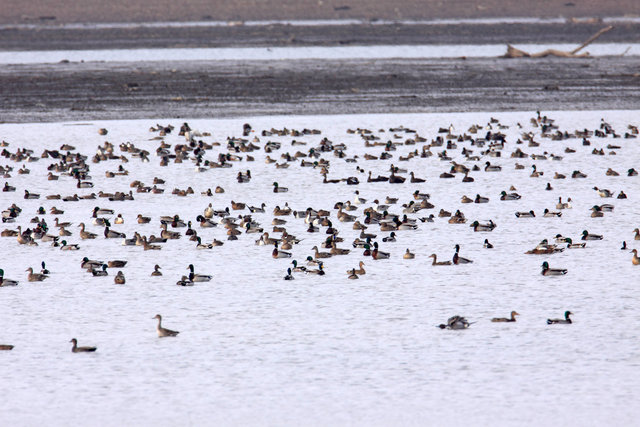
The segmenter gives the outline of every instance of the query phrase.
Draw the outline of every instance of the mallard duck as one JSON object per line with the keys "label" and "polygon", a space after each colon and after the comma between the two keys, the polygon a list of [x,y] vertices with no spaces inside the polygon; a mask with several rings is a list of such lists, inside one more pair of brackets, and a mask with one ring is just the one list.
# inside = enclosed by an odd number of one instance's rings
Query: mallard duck
{"label": "mallard duck", "polygon": [[195,283],[186,276],[183,275],[180,280],[179,279],[176,283],[176,285],[184,287],[190,287],[195,285]]}
{"label": "mallard duck", "polygon": [[380,251],[377,242],[374,242],[374,248],[371,254],[372,258],[375,260],[383,259],[387,259],[390,258],[390,253]]}
{"label": "mallard duck", "polygon": [[26,270],[28,273],[28,281],[31,282],[42,281],[49,277],[49,276],[44,274],[38,273],[34,273],[32,267],[30,267]]}
{"label": "mallard duck", "polygon": [[317,245],[311,248],[314,252],[315,250],[315,259],[328,258],[332,256],[332,254],[328,252],[319,252]]}
{"label": "mallard duck", "polygon": [[501,193],[500,200],[505,201],[518,200],[522,197],[519,194],[515,193],[507,193],[506,191],[502,191]]}
{"label": "mallard duck", "polygon": [[604,236],[600,235],[587,233],[589,232],[587,230],[583,230],[581,239],[584,240],[602,240]]}
{"label": "mallard duck", "polygon": [[156,264],[154,267],[154,271],[151,274],[151,276],[162,276],[162,272],[158,271],[162,268],[160,266]]}
{"label": "mallard duck", "polygon": [[347,270],[348,275],[351,271],[353,271],[358,275],[362,275],[366,274],[366,272],[364,268],[364,263],[365,262],[361,261],[359,263],[359,269],[355,269]]}
{"label": "mallard duck", "polygon": [[498,172],[502,170],[501,166],[493,165],[489,164],[491,163],[486,161],[484,170],[487,172]]}
{"label": "mallard duck", "polygon": [[107,226],[106,226],[104,230],[104,234],[105,238],[126,238],[126,234],[112,230]]}
{"label": "mallard duck", "polygon": [[528,211],[530,212],[516,212],[515,215],[518,218],[531,218],[535,217],[535,214],[533,210]]}
{"label": "mallard duck", "polygon": [[273,185],[273,192],[276,193],[281,193],[288,192],[288,188],[279,186],[280,185],[276,182],[274,182]]}
{"label": "mallard duck", "polygon": [[79,250],[80,248],[78,244],[67,244],[67,242],[66,240],[62,240],[61,243],[60,250],[68,251],[72,251]]}
{"label": "mallard duck", "polygon": [[462,316],[457,315],[448,319],[447,324],[440,324],[438,327],[441,329],[449,329],[458,330],[467,329],[471,324]]}
{"label": "mallard duck", "polygon": [[107,209],[101,208],[97,206],[93,209],[92,213],[92,217],[95,218],[99,216],[97,215],[112,215],[114,214],[114,210],[110,209]]}
{"label": "mallard duck", "polygon": [[563,213],[559,212],[553,212],[548,209],[545,208],[543,215],[543,217],[548,217],[546,218],[553,217],[561,217]]}
{"label": "mallard duck", "polygon": [[107,266],[108,265],[104,264],[101,266],[102,270],[96,269],[91,270],[92,275],[95,277],[107,276],[108,274],[107,270]]}
{"label": "mallard duck", "polygon": [[450,261],[444,261],[438,262],[437,259],[437,255],[435,254],[431,254],[429,257],[433,258],[432,266],[441,266],[450,265],[453,263]]}
{"label": "mallard duck", "polygon": [[551,325],[552,324],[570,324],[573,322],[572,321],[569,316],[573,314],[573,313],[569,311],[565,311],[564,315],[564,319],[547,319],[547,324]]}
{"label": "mallard duck", "polygon": [[78,347],[76,338],[72,338],[69,342],[73,343],[72,350],[70,350],[74,353],[85,352],[95,352],[97,349],[97,347],[86,346]]}
{"label": "mallard duck", "polygon": [[489,223],[484,224],[480,224],[478,221],[474,221],[470,226],[474,229],[474,232],[490,232],[495,228],[498,226],[491,220],[490,219]]}
{"label": "mallard duck", "polygon": [[284,280],[294,280],[294,277],[293,277],[291,268],[289,268],[287,269],[287,273],[284,277]]}
{"label": "mallard duck", "polygon": [[145,224],[150,222],[152,218],[143,216],[140,214],[137,215],[137,220],[138,224]]}
{"label": "mallard duck", "polygon": [[565,269],[553,269],[549,268],[549,264],[546,260],[542,265],[542,269],[541,274],[545,276],[558,276],[567,274],[567,270]]}
{"label": "mallard duck", "polygon": [[308,269],[304,272],[307,274],[318,275],[325,275],[325,271],[323,269],[323,264],[321,263],[318,264],[318,269]]}
{"label": "mallard duck", "polygon": [[512,311],[510,315],[510,318],[492,318],[491,321],[494,322],[515,322],[516,320],[515,316],[520,314],[515,311]]}
{"label": "mallard duck", "polygon": [[212,280],[212,275],[196,274],[194,272],[194,268],[193,264],[189,264],[188,269],[190,270],[189,279],[194,282],[208,282]]}
{"label": "mallard duck", "polygon": [[489,239],[485,239],[484,244],[483,242],[483,247],[489,249],[490,249],[494,248],[493,244],[492,244],[487,240]]}
{"label": "mallard duck", "polygon": [[108,267],[113,268],[121,268],[125,267],[128,261],[122,260],[113,260],[107,262]]}
{"label": "mallard duck", "polygon": [[569,249],[584,248],[586,245],[586,243],[573,243],[571,238],[566,238],[567,248]]}
{"label": "mallard duck", "polygon": [[480,204],[483,203],[488,203],[490,199],[487,197],[479,196],[481,195],[477,194],[474,200],[474,203]]}
{"label": "mallard duck", "polygon": [[473,263],[473,261],[459,256],[460,245],[456,244],[454,248],[455,248],[455,253],[454,253],[452,261],[454,265],[465,264]]}
{"label": "mallard duck", "polygon": [[413,259],[415,258],[415,254],[411,252],[410,251],[408,247],[406,250],[406,251],[403,256],[403,259]]}
{"label": "mallard duck", "polygon": [[638,253],[637,249],[634,249],[630,252],[633,253],[632,262],[633,265],[640,265],[640,257],[638,257]]}
{"label": "mallard duck", "polygon": [[355,269],[353,269],[349,272],[348,277],[348,279],[352,280],[359,279],[358,275],[355,273]]}
{"label": "mallard duck", "polygon": [[9,351],[13,349],[15,347],[12,345],[4,344],[0,344],[0,351]]}
{"label": "mallard duck", "polygon": [[160,338],[165,337],[174,337],[178,335],[180,333],[177,331],[175,331],[164,328],[161,324],[162,320],[162,316],[158,314],[152,318],[158,320],[157,331],[158,335]]}
{"label": "mallard duck", "polygon": [[0,268],[0,287],[17,286],[19,282],[15,280],[7,279],[4,278],[4,270]]}
{"label": "mallard duck", "polygon": [[85,230],[85,224],[83,223],[81,223],[77,226],[81,229],[79,234],[80,234],[81,239],[85,240],[86,239],[95,239],[97,236],[97,234],[86,231]]}
{"label": "mallard duck", "polygon": [[125,277],[122,271],[119,271],[115,277],[114,278],[114,283],[117,284],[125,284],[126,280],[125,281]]}
{"label": "mallard duck", "polygon": [[634,240],[640,240],[640,230],[639,228],[635,228],[633,231],[634,235]]}

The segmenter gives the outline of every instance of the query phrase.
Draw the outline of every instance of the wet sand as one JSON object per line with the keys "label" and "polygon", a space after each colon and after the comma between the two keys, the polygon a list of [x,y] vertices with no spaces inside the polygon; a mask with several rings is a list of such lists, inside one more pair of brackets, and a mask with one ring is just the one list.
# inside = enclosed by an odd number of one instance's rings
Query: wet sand
{"label": "wet sand", "polygon": [[640,104],[640,80],[637,57],[607,57],[586,59],[508,59],[492,58],[420,60],[395,59],[377,60],[217,61],[125,63],[65,63],[50,65],[22,65],[0,67],[0,116],[4,122],[58,121],[135,118],[211,118],[275,114],[295,114],[441,112],[469,111],[637,109]]}

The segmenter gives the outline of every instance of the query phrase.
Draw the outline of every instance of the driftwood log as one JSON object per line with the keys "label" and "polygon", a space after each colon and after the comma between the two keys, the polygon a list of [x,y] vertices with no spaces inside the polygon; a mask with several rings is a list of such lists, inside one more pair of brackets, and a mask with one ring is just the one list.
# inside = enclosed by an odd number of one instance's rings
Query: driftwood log
{"label": "driftwood log", "polygon": [[580,58],[589,57],[589,53],[578,54],[578,52],[601,36],[615,27],[609,26],[600,30],[577,48],[571,51],[562,51],[554,49],[548,49],[541,52],[534,53],[532,54],[516,48],[509,44],[507,44],[507,51],[503,58],[517,58],[526,57],[537,58],[551,56],[571,58]]}

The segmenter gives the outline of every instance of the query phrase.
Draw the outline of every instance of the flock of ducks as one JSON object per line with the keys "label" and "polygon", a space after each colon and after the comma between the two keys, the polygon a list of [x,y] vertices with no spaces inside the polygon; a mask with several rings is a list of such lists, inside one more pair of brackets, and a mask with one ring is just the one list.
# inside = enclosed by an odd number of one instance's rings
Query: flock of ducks
{"label": "flock of ducks", "polygon": [[[216,196],[227,192],[222,186],[198,189],[201,198],[213,198],[213,202],[205,202],[199,214],[187,220],[174,213],[157,217],[144,212],[128,219],[114,208],[137,197],[159,197],[165,193],[166,180],[156,176],[150,184],[135,178],[136,167],[128,167],[130,161],[143,166],[153,160],[153,152],[127,141],[118,146],[106,141],[97,147],[94,155],[85,155],[66,143],[58,149],[45,149],[39,154],[28,148],[12,148],[9,142],[2,141],[2,157],[14,164],[0,165],[0,175],[6,179],[2,191],[7,202],[12,194],[21,194],[29,207],[41,203],[27,223],[19,200],[15,197],[2,213],[2,221],[7,227],[0,234],[38,254],[38,246],[51,246],[65,253],[83,250],[83,241],[111,240],[146,251],[159,251],[173,241],[185,238],[192,242],[193,250],[210,250],[238,240],[241,235],[255,234],[255,245],[271,248],[272,259],[292,259],[283,280],[294,280],[298,275],[325,276],[327,266],[335,257],[352,256],[360,251],[358,266],[346,270],[346,279],[356,280],[366,274],[364,258],[373,262],[397,257],[382,246],[401,240],[401,235],[419,230],[422,224],[444,221],[451,225],[467,224],[472,233],[491,233],[500,225],[492,219],[467,218],[462,210],[466,204],[503,203],[506,210],[512,202],[526,199],[514,186],[506,186],[495,198],[491,195],[463,196],[457,210],[438,209],[424,188],[433,188],[434,183],[390,161],[407,162],[433,157],[445,166],[438,179],[472,183],[485,174],[496,176],[508,166],[495,164],[511,146],[517,147],[510,154],[518,171],[526,168],[517,162],[527,158],[539,163],[531,165],[530,179],[585,179],[588,175],[578,170],[546,174],[539,165],[548,160],[556,164],[577,150],[556,142],[579,138],[583,147],[591,147],[593,140],[609,142],[616,138],[634,140],[638,134],[637,126],[629,125],[622,135],[603,119],[596,130],[561,131],[553,120],[539,113],[530,120],[531,131],[522,130],[518,141],[509,141],[501,131],[508,127],[493,118],[485,126],[473,125],[464,132],[455,132],[453,126],[442,128],[430,139],[404,126],[387,130],[349,129],[346,133],[359,138],[367,149],[367,154],[348,156],[348,145],[324,137],[316,144],[306,141],[307,137],[319,138],[320,130],[269,129],[256,133],[248,123],[243,126],[242,137],[228,137],[225,143],[204,141],[210,134],[196,132],[185,122],[178,131],[171,125],[158,125],[150,128],[158,145],[154,152],[161,168],[191,161],[195,167],[193,186],[203,183],[199,174],[218,169],[223,170],[243,163],[249,166],[261,152],[265,153],[265,164],[275,171],[291,167],[306,168],[317,174],[319,186],[357,186],[362,182],[388,184],[387,188],[415,186],[411,198],[403,201],[390,195],[367,198],[355,189],[353,200],[337,200],[333,207],[293,210],[286,196],[300,191],[290,183],[291,190],[277,181],[271,182],[276,206],[270,207],[264,202],[254,205],[232,200],[229,206],[214,206]],[[18,190],[10,181],[16,166],[20,175],[31,174],[27,164],[38,161],[47,163],[45,180],[56,182],[75,182],[75,194],[40,194],[28,188]],[[545,239],[526,254],[550,255],[569,249],[580,249],[605,238],[585,230],[575,244],[571,237],[556,235],[554,244]],[[99,190],[91,175],[91,164],[120,164],[105,173],[106,180],[130,180],[129,190],[113,191],[108,184]],[[84,256],[79,266],[95,277],[109,276],[109,268],[125,268],[129,260],[92,260]],[[436,252],[429,255],[433,267],[469,265],[475,262],[461,255],[461,244],[453,242],[451,259],[439,260]],[[74,201],[95,200],[96,207],[82,214],[85,219],[77,224],[61,220],[66,211],[74,211]],[[175,278],[178,286],[188,286],[212,280],[213,275],[197,273],[190,263],[188,273]],[[544,210],[543,218],[562,218],[562,210],[573,209],[573,199],[560,196],[554,208]],[[260,180],[260,176],[247,169],[234,174],[240,195],[245,186]],[[626,193],[593,186],[594,196],[598,199],[626,200]],[[41,272],[27,267],[27,282],[42,282],[52,277],[43,260]],[[615,205],[595,202],[588,217],[599,218],[613,213]],[[466,329],[470,324],[464,317],[455,316],[439,327],[446,329]],[[564,153],[527,154],[521,146],[538,147],[544,145],[557,150],[564,146]],[[542,276],[565,276],[568,269],[552,267],[544,260],[541,272]],[[401,258],[417,262],[426,254],[421,248],[406,248]],[[334,162],[344,162],[355,167],[351,176],[336,176]],[[190,187],[174,188],[170,195],[177,197],[197,197],[197,191]],[[639,173],[632,167],[624,173],[608,168],[603,176],[636,177]],[[317,241],[310,253],[300,254],[296,246],[306,238]],[[226,240],[205,240],[206,229],[224,230]],[[379,165],[390,160],[386,175],[374,175],[365,165]],[[140,227],[130,236],[117,228],[130,220]],[[306,237],[299,238],[289,232],[295,221],[306,229]],[[18,286],[19,281],[4,277],[4,270],[0,269],[0,287]],[[284,142],[270,139],[292,139],[290,145],[296,153],[283,152],[278,160],[271,157],[284,150]],[[162,317],[157,314],[159,337],[174,336],[178,333],[161,327]],[[514,213],[518,219],[538,218],[533,209]],[[359,235],[352,242],[345,242],[344,227],[349,227]],[[120,269],[114,276],[114,284],[126,285],[125,273]],[[271,214],[271,231],[253,216],[263,216]],[[174,132],[184,137],[184,143],[168,144],[167,140]],[[622,145],[610,143],[605,147],[609,156],[623,149]],[[630,249],[632,265],[640,265],[637,249]],[[163,277],[160,264],[155,265],[149,276]],[[493,322],[515,322],[516,311],[508,318],[494,318]],[[564,319],[549,319],[549,323],[571,323],[568,311]],[[89,352],[92,347],[78,347],[74,338],[74,352]],[[458,149],[465,163],[458,163],[452,155]],[[493,249],[494,245],[485,237],[482,249]],[[593,148],[591,155],[605,155],[604,148]],[[636,228],[633,240],[640,240],[640,231]],[[406,156],[394,153],[404,146]],[[548,181],[543,190],[555,191]],[[293,253],[307,262],[298,263]]]}

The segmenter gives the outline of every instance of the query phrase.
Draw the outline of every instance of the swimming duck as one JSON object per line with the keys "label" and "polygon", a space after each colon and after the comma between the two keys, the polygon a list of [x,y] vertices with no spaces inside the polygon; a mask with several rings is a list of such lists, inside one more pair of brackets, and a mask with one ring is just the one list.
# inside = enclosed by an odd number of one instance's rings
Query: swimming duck
{"label": "swimming duck", "polygon": [[573,322],[572,321],[569,316],[573,314],[573,313],[569,311],[565,311],[564,315],[564,319],[547,319],[547,324],[551,325],[552,324],[570,324]]}
{"label": "swimming duck", "polygon": [[318,264],[318,269],[308,269],[304,272],[307,274],[318,275],[325,275],[325,271],[323,269],[323,264],[321,263]]}
{"label": "swimming duck", "polygon": [[453,263],[450,261],[444,261],[438,262],[437,259],[437,255],[435,254],[431,254],[429,257],[433,258],[432,266],[441,266],[450,265]]}
{"label": "swimming duck", "polygon": [[124,224],[124,218],[123,220],[122,214],[118,214],[114,221],[115,224]]}
{"label": "swimming duck", "polygon": [[117,284],[125,284],[125,277],[122,271],[119,271],[115,277],[114,278],[114,283]]}
{"label": "swimming duck", "polygon": [[189,264],[188,269],[190,270],[189,279],[194,282],[207,282],[211,281],[212,277],[211,275],[197,274],[194,273],[194,268],[193,264]]}
{"label": "swimming duck", "polygon": [[461,203],[466,203],[464,204],[473,203],[474,201],[474,200],[470,198],[465,195],[463,195],[461,201]]}
{"label": "swimming duck", "polygon": [[546,217],[561,217],[563,213],[559,212],[552,212],[545,208],[543,216]]}
{"label": "swimming duck", "polygon": [[4,270],[0,268],[0,287],[17,286],[19,282],[15,280],[7,279],[4,278]]}
{"label": "swimming duck", "polygon": [[477,194],[474,200],[474,203],[480,204],[481,203],[487,203],[489,202],[489,198],[487,197],[479,196],[481,195]]}
{"label": "swimming duck", "polygon": [[578,170],[576,170],[572,172],[572,178],[586,178],[587,176],[587,175],[583,173]]}
{"label": "swimming duck", "polygon": [[30,267],[26,270],[29,274],[28,275],[28,281],[31,282],[42,281],[49,277],[48,275],[38,273],[34,273],[32,267]]}
{"label": "swimming duck", "polygon": [[489,239],[485,239],[483,246],[485,248],[490,249],[494,248],[493,244],[492,244],[487,240]]}
{"label": "swimming duck", "polygon": [[510,318],[492,318],[491,321],[494,322],[515,322],[516,320],[515,316],[520,314],[515,311],[512,311],[510,314]]}
{"label": "swimming duck", "polygon": [[107,276],[108,274],[107,270],[107,266],[108,265],[104,264],[100,267],[102,267],[102,270],[96,269],[91,270],[92,275],[95,277]]}
{"label": "swimming duck", "polygon": [[95,352],[97,349],[97,347],[86,346],[78,347],[76,338],[73,338],[69,341],[74,344],[71,351],[74,353],[85,352]]}
{"label": "swimming duck", "polygon": [[621,190],[617,197],[617,199],[627,199],[627,195]]}
{"label": "swimming duck", "polygon": [[593,189],[597,192],[600,197],[605,198],[610,198],[614,195],[613,194],[610,190],[604,189],[600,189],[597,187],[593,187]]}
{"label": "swimming duck", "polygon": [[440,324],[438,327],[441,329],[445,329],[460,330],[467,329],[471,324],[462,316],[457,315],[448,319],[447,324]]}
{"label": "swimming duck", "polygon": [[78,244],[67,244],[67,242],[66,240],[62,240],[61,243],[60,250],[68,251],[72,251],[79,250],[80,248]]}
{"label": "swimming duck", "polygon": [[281,193],[288,192],[288,188],[284,187],[280,187],[277,182],[274,182],[273,185],[273,192],[276,193]]}
{"label": "swimming duck", "polygon": [[415,258],[415,254],[413,253],[407,248],[406,251],[403,256],[403,259],[413,259]]}
{"label": "swimming duck", "polygon": [[92,217],[95,218],[99,215],[113,215],[114,213],[115,212],[111,209],[102,209],[97,206],[93,209],[92,213]]}
{"label": "swimming duck", "polygon": [[353,268],[355,269],[347,270],[347,272],[348,274],[353,271],[354,273],[358,275],[362,275],[366,274],[366,272],[364,268],[364,263],[365,262],[361,261],[359,263],[359,268],[357,269]]}
{"label": "swimming duck", "polygon": [[12,345],[4,344],[0,344],[0,351],[9,351],[13,349],[15,347]]}
{"label": "swimming duck", "polygon": [[456,244],[454,248],[455,248],[455,253],[454,253],[452,261],[454,265],[465,264],[473,263],[473,261],[459,256],[460,245]]}
{"label": "swimming duck", "polygon": [[85,230],[85,224],[83,223],[81,223],[77,226],[81,229],[79,234],[80,234],[81,239],[85,240],[86,239],[95,239],[97,236],[97,234],[89,232]]}
{"label": "swimming duck", "polygon": [[121,268],[125,267],[128,261],[122,260],[113,260],[107,262],[108,267],[113,268]]}
{"label": "swimming duck", "polygon": [[584,248],[586,245],[587,244],[583,242],[581,243],[573,243],[571,238],[566,238],[567,248],[569,249]]}
{"label": "swimming duck", "polygon": [[630,252],[633,253],[632,262],[633,265],[640,265],[640,257],[638,257],[638,253],[637,249],[634,249]]}
{"label": "swimming duck", "polygon": [[581,239],[584,240],[602,240],[603,238],[603,236],[602,235],[590,234],[587,230],[583,230]]}
{"label": "swimming duck", "polygon": [[149,217],[145,217],[140,214],[137,215],[137,220],[138,224],[145,224],[150,222],[151,220],[151,218]]}
{"label": "swimming duck", "polygon": [[293,277],[291,268],[288,268],[287,271],[287,275],[284,276],[284,280],[294,280],[294,277]]}
{"label": "swimming duck", "polygon": [[161,324],[162,320],[162,315],[158,314],[152,319],[156,319],[158,320],[157,331],[158,335],[160,338],[165,337],[174,337],[178,335],[180,333],[177,331],[175,331],[164,328]]}
{"label": "swimming duck", "polygon": [[113,230],[111,230],[107,225],[104,230],[104,234],[105,238],[126,238],[126,235],[123,233],[117,232]]}
{"label": "swimming duck", "polygon": [[[274,259],[283,258],[289,258],[293,255],[289,252],[283,251],[282,250],[278,250],[278,245],[277,241],[274,245],[274,248],[272,252],[272,256]],[[316,247],[315,246],[317,252],[317,245]]]}
{"label": "swimming duck", "polygon": [[491,163],[486,161],[484,170],[487,172],[498,172],[502,170],[501,166],[493,165],[489,164]]}
{"label": "swimming duck", "polygon": [[491,220],[485,224],[481,224],[476,220],[470,225],[474,230],[474,232],[489,232],[498,226]]}
{"label": "swimming duck", "polygon": [[356,195],[354,199],[353,203],[357,205],[362,204],[367,202],[367,199],[361,198],[360,195],[359,191],[356,190],[355,193]]}
{"label": "swimming duck", "polygon": [[379,251],[378,243],[374,241],[374,248],[371,254],[371,255],[374,260],[385,259],[391,258],[390,257],[390,253],[386,252]]}
{"label": "swimming duck", "polygon": [[154,267],[154,271],[151,274],[151,276],[162,276],[162,272],[158,271],[162,268],[160,266],[156,264]]}
{"label": "swimming duck", "polygon": [[530,212],[516,212],[515,215],[518,218],[531,218],[535,217],[535,214],[533,210],[528,211]]}
{"label": "swimming duck", "polygon": [[505,201],[515,200],[519,200],[521,197],[519,194],[515,193],[508,193],[505,191],[503,191],[499,194],[501,194],[500,200]]}
{"label": "swimming duck", "polygon": [[545,276],[558,276],[567,274],[567,270],[565,269],[553,269],[549,268],[549,264],[545,261],[542,265],[542,269],[541,274]]}

